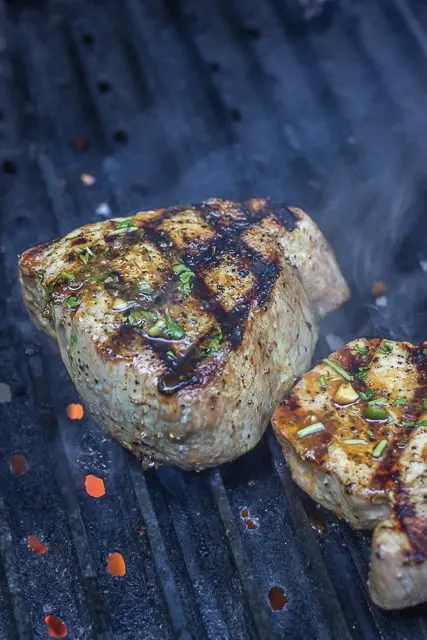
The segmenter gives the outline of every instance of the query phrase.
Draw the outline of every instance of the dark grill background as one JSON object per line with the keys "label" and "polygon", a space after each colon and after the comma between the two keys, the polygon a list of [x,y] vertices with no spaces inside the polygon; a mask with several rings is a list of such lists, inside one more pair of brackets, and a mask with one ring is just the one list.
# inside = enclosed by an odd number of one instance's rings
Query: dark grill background
{"label": "dark grill background", "polygon": [[[427,6],[423,0],[353,0],[307,26],[298,21],[295,1],[218,0],[212,3],[195,0],[113,0],[0,3],[0,286],[1,296],[0,381],[11,385],[13,402],[0,405],[0,638],[47,638],[44,616],[52,613],[64,618],[71,639],[207,638],[211,639],[282,638],[427,638],[424,606],[401,613],[383,613],[370,603],[366,585],[370,538],[321,513],[293,485],[270,432],[256,450],[227,467],[195,475],[168,468],[142,474],[136,462],[103,434],[86,415],[82,423],[67,420],[65,406],[78,398],[53,346],[33,328],[22,306],[16,274],[16,255],[23,250],[100,217],[95,209],[106,202],[114,214],[199,200],[211,196],[241,198],[260,194],[308,208],[330,237],[353,290],[353,302],[325,323],[321,332],[331,340],[376,332],[418,340],[423,334],[425,274],[420,267],[425,223],[425,140],[427,65]],[[84,477],[89,472],[105,478],[106,496],[96,501],[84,492]],[[126,558],[127,576],[113,578],[106,571],[106,555],[117,549]],[[371,281],[383,277],[390,286],[388,306],[377,308],[369,292]],[[270,611],[268,589],[282,585],[290,602],[283,612]],[[12,476],[8,463],[13,452],[25,452],[30,470],[23,476]],[[31,533],[50,546],[46,555],[35,556],[26,545]],[[245,505],[260,522],[258,530],[248,531],[239,515]],[[97,177],[94,187],[84,186],[79,177],[84,171]],[[323,337],[319,350],[329,351]]]}

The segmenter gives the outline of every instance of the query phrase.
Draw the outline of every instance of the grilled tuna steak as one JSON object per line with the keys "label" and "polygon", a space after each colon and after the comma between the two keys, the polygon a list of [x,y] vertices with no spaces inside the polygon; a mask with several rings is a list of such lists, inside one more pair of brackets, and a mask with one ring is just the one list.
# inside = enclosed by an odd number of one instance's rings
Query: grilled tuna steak
{"label": "grilled tuna steak", "polygon": [[272,414],[274,404],[309,365],[316,339],[315,315],[321,316],[347,299],[348,290],[324,237],[303,211],[275,205],[262,198],[239,203],[212,199],[198,206],[169,208],[138,213],[132,217],[88,224],[58,240],[26,251],[20,258],[20,275],[24,299],[35,323],[58,342],[65,365],[92,415],[111,435],[140,458],[173,463],[185,468],[202,468],[236,458],[257,444]]}
{"label": "grilled tuna steak", "polygon": [[427,600],[427,478],[426,474],[427,438],[427,342],[418,347],[406,342],[399,343],[375,339],[359,339],[348,344],[303,376],[287,399],[276,410],[273,417],[273,427],[281,443],[295,482],[317,501],[332,510],[357,529],[374,529],[369,583],[371,595],[375,603],[386,609],[404,608]]}

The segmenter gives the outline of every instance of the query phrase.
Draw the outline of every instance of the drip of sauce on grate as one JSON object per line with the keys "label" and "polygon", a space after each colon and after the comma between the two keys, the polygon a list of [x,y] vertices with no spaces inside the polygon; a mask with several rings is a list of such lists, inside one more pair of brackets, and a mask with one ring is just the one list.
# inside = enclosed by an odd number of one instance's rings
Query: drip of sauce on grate
{"label": "drip of sauce on grate", "polygon": [[64,621],[60,618],[52,614],[45,617],[45,623],[47,627],[48,635],[53,638],[65,638],[68,634],[68,630],[66,625]]}
{"label": "drip of sauce on grate", "polygon": [[275,586],[270,589],[268,593],[268,597],[272,611],[282,611],[288,603],[288,599],[283,588],[279,586]]}

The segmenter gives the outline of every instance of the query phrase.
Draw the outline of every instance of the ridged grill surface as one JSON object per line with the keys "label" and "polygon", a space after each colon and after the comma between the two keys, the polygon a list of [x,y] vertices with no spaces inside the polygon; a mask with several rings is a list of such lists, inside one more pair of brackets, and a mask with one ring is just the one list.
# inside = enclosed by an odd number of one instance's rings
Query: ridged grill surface
{"label": "ridged grill surface", "polygon": [[[67,419],[66,406],[79,400],[53,345],[33,328],[22,305],[17,277],[17,253],[106,214],[123,215],[134,210],[198,201],[212,196],[239,199],[263,195],[310,210],[331,241],[354,293],[351,304],[324,322],[318,356],[336,348],[336,341],[373,333],[416,341],[425,336],[426,243],[424,239],[426,190],[427,5],[421,0],[344,0],[323,18],[305,25],[295,20],[295,1],[219,0],[211,3],[194,0],[54,1],[48,3],[0,2],[0,382],[11,387],[13,401],[0,404],[0,638],[48,638],[44,617],[53,613],[65,621],[71,639],[201,639],[346,638],[427,638],[425,607],[385,614],[370,603],[366,582],[369,560],[370,536],[354,531],[317,508],[294,486],[270,431],[256,450],[227,467],[197,474],[167,468],[142,473],[135,460],[107,438],[86,414],[81,422]],[[107,556],[117,550],[125,557],[127,574],[113,578],[107,571]],[[88,473],[104,478],[106,495],[94,500],[83,488]],[[288,603],[283,611],[272,612],[267,594],[274,585],[284,588]],[[26,455],[29,470],[21,476],[10,473],[10,456],[18,451]],[[369,293],[373,279],[388,282],[385,307]],[[36,556],[27,546],[28,535],[37,535],[49,550]],[[259,527],[248,530],[240,513],[246,508]],[[80,178],[85,173],[95,176],[96,184],[87,187]]]}

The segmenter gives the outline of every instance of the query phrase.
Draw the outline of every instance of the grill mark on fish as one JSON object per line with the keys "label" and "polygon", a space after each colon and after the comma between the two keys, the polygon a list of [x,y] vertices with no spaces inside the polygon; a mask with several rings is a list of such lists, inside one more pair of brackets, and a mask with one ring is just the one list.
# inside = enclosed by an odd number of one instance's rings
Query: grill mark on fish
{"label": "grill mark on fish", "polygon": [[[244,243],[240,237],[241,231],[274,212],[271,203],[266,203],[257,214],[250,212],[246,204],[239,206],[243,214],[243,219],[234,220],[228,225],[224,225],[220,217],[206,203],[200,207],[193,207],[194,211],[204,213],[206,219],[215,230],[215,236],[200,250],[193,252],[191,247],[182,253],[175,247],[174,250],[181,261],[195,273],[192,292],[201,302],[205,310],[209,310],[214,315],[220,326],[223,336],[236,350],[243,340],[246,322],[253,302],[257,303],[260,307],[266,303],[281,270],[278,259],[270,261]],[[218,265],[221,257],[226,254],[232,255],[247,262],[248,269],[255,277],[256,285],[244,301],[237,305],[230,311],[225,310],[217,297],[206,284],[202,275],[204,269]],[[159,392],[169,394],[191,385],[200,383],[200,379],[189,365],[196,367],[199,360],[204,357],[201,353],[197,359],[193,350],[183,358],[178,359],[177,364],[173,366],[166,354],[167,350],[156,348],[156,344],[152,345],[169,370],[159,378],[158,385]],[[177,208],[174,212],[166,211],[156,218],[147,221],[144,227],[147,231],[146,238],[163,251],[169,246],[174,246],[172,242],[167,242],[168,235],[166,230],[159,230],[159,225],[187,208]],[[295,229],[297,216],[284,207],[278,207],[280,218],[288,230]]]}
{"label": "grill mark on fish", "polygon": [[[401,459],[407,447],[414,432],[414,427],[396,426],[392,443],[383,459],[379,462],[372,480],[372,488],[376,490],[390,491],[394,493],[395,499],[393,510],[397,524],[406,535],[413,552],[408,556],[407,561],[413,561],[417,563],[424,562],[427,555],[427,523],[417,518],[416,510],[412,502],[409,488],[405,484],[402,478],[402,472]],[[423,353],[423,349],[426,348],[427,342],[423,342],[417,349],[405,344],[411,361],[416,368],[418,377],[418,383],[411,401],[402,419],[414,421],[423,410],[423,398],[427,397],[427,358]]]}
{"label": "grill mark on fish", "polygon": [[[286,231],[291,232],[298,226],[299,217],[286,206],[273,204],[270,199],[262,199],[256,202],[262,206],[255,207],[253,200],[232,204],[236,219],[221,207],[222,202],[210,201],[197,205],[171,207],[150,218],[139,217],[136,222],[138,229],[128,233],[114,234],[114,227],[104,233],[104,239],[109,247],[109,254],[112,259],[122,256],[123,251],[141,243],[149,242],[168,258],[169,263],[183,262],[195,275],[191,294],[199,299],[203,310],[212,313],[219,325],[227,345],[236,350],[243,340],[248,316],[254,304],[261,308],[267,303],[282,269],[278,257],[270,259],[263,256],[247,244],[241,237],[242,232],[270,216],[275,216]],[[152,339],[145,335],[143,331],[125,322],[119,329],[112,334],[100,349],[105,356],[119,356],[131,349],[136,339],[144,349],[149,349],[162,363],[166,371],[158,380],[159,391],[168,394],[190,385],[198,385],[207,380],[206,375],[200,376],[194,373],[205,359],[199,348],[200,341],[206,336],[201,336],[188,353],[172,362],[168,352],[173,341]],[[203,273],[219,265],[221,258],[227,254],[238,259],[253,276],[255,284],[242,300],[230,310],[224,309],[219,298],[205,283]],[[167,230],[159,228],[166,220],[173,220],[174,216],[189,210],[199,213],[214,230],[215,236],[200,247],[192,243],[184,250],[176,247]],[[97,255],[86,268],[85,285],[89,282],[88,278],[97,270]],[[90,237],[81,234],[70,241],[72,247],[90,243]],[[211,358],[210,374],[223,364],[220,358]],[[117,286],[124,285],[120,278],[112,285],[102,285],[112,293]],[[69,263],[78,260],[76,253],[70,252]],[[130,299],[124,287],[119,295],[125,299]],[[167,289],[167,275],[163,288]]]}

